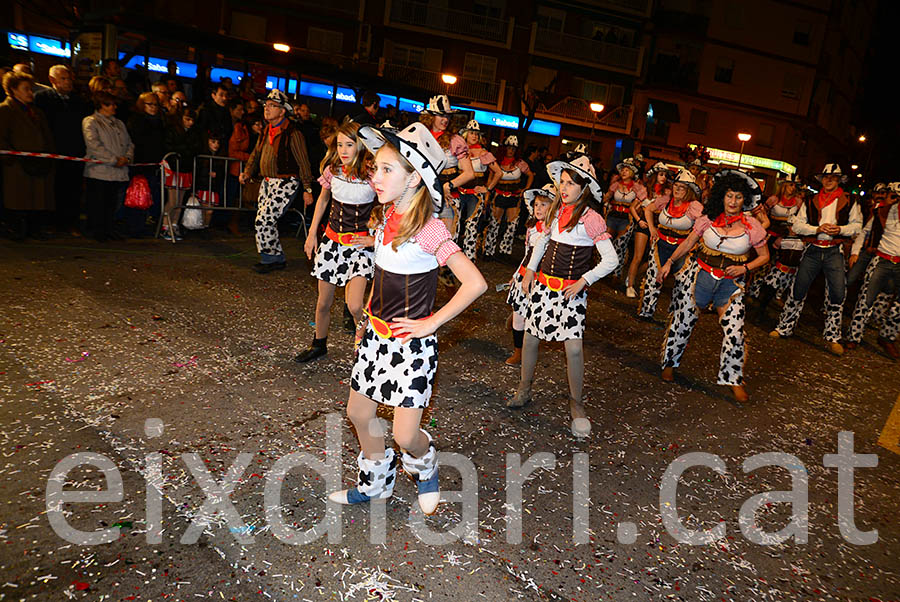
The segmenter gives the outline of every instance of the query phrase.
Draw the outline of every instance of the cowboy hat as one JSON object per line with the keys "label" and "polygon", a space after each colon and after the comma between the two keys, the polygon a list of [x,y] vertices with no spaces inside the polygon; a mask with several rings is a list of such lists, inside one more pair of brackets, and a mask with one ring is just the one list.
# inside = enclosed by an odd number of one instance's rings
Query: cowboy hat
{"label": "cowboy hat", "polygon": [[480,124],[475,120],[473,119],[468,122],[466,126],[458,131],[459,135],[464,136],[470,132],[474,132],[480,135],[484,135],[480,128]]}
{"label": "cowboy hat", "polygon": [[458,110],[452,108],[449,99],[447,95],[437,95],[430,98],[427,105],[422,111],[426,113],[439,116],[444,115],[444,116],[454,114],[458,112]]}
{"label": "cowboy hat", "polygon": [[616,171],[620,171],[625,168],[630,169],[636,176],[639,170],[634,158],[628,158],[618,163],[616,167]]}
{"label": "cowboy hat", "polygon": [[816,175],[815,177],[821,184],[822,180],[822,177],[828,175],[834,175],[839,177],[840,183],[846,183],[848,179],[848,176],[842,173],[840,166],[836,163],[830,163],[825,165],[822,172]]}
{"label": "cowboy hat", "polygon": [[557,189],[552,183],[548,183],[541,188],[535,188],[527,189],[523,194],[525,202],[529,215],[533,215],[534,198],[539,196],[547,198],[551,202],[555,201],[557,197]]}
{"label": "cowboy hat", "polygon": [[762,190],[758,181],[748,174],[742,171],[734,169],[723,169],[715,175],[715,180],[733,175],[741,178],[746,182],[750,190],[750,197],[744,199],[743,211],[750,211],[759,205],[762,199]]}
{"label": "cowboy hat", "polygon": [[274,102],[281,106],[285,111],[292,114],[294,110],[289,98],[284,92],[278,89],[274,89],[270,91],[265,100]]}
{"label": "cowboy hat", "polygon": [[590,159],[587,155],[583,155],[574,159],[570,162],[561,160],[550,162],[547,166],[547,171],[553,181],[559,184],[561,173],[565,170],[571,170],[587,180],[591,194],[598,203],[602,202],[603,196],[603,191],[601,186],[595,175],[595,171]]}
{"label": "cowboy hat", "polygon": [[422,178],[432,198],[435,212],[442,211],[444,204],[443,188],[439,180],[439,174],[442,170],[445,158],[444,152],[425,125],[419,122],[415,122],[400,132],[384,128],[364,126],[359,129],[358,136],[365,146],[374,154],[387,142],[396,148],[400,154]]}
{"label": "cowboy hat", "polygon": [[690,172],[683,168],[674,178],[673,185],[677,184],[681,184],[686,186],[694,192],[697,201],[701,200],[702,192],[700,187],[696,182],[696,178]]}

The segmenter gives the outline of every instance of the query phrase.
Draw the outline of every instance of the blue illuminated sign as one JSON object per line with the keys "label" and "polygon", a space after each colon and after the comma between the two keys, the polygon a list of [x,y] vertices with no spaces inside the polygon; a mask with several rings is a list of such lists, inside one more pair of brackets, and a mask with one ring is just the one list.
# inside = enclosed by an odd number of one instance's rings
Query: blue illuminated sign
{"label": "blue illuminated sign", "polygon": [[425,109],[425,104],[421,102],[400,97],[399,102],[398,109],[402,111],[413,112],[420,112]]}
{"label": "blue illuminated sign", "polygon": [[287,85],[287,92],[290,94],[295,94],[297,89],[297,80],[293,79],[289,79]]}
{"label": "blue illuminated sign", "polygon": [[8,32],[8,42],[11,48],[16,50],[27,51],[29,48],[28,40],[28,36],[24,34],[20,34],[11,32]]}
{"label": "blue illuminated sign", "polygon": [[[519,129],[519,118],[515,116],[476,109],[468,109],[464,107],[453,107],[463,110],[472,110],[474,114],[474,119],[479,123],[485,125],[489,125],[511,129]],[[530,124],[528,130],[529,132],[553,136],[559,136],[561,131],[561,125],[556,123],[534,119]]]}
{"label": "blue illuminated sign", "polygon": [[[303,96],[308,96],[316,98],[331,99],[334,92],[333,86],[326,84],[302,81],[300,84],[299,94]],[[343,102],[356,103],[355,92],[351,89],[343,87],[337,87],[336,99]]]}
{"label": "blue illuminated sign", "polygon": [[241,71],[220,67],[212,67],[210,74],[210,80],[213,82],[220,82],[222,78],[229,77],[235,85],[238,83],[245,74]]}
{"label": "blue illuminated sign", "polygon": [[[197,77],[197,64],[179,61],[175,61],[177,75],[183,77],[192,79]],[[167,73],[167,69],[168,59],[156,57],[149,57],[147,63],[148,72]],[[137,66],[143,66],[145,61],[145,56],[133,56],[122,68],[133,69]],[[125,52],[118,52],[119,59],[122,60],[125,56]]]}

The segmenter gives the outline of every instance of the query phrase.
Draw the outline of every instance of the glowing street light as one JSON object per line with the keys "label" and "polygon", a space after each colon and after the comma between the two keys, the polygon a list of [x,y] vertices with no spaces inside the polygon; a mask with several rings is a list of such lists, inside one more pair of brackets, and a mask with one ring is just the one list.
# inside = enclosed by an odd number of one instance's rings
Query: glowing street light
{"label": "glowing street light", "polygon": [[450,74],[442,74],[441,78],[444,83],[448,85],[452,85],[456,83],[458,78],[454,75]]}
{"label": "glowing street light", "polygon": [[603,104],[595,102],[591,102],[593,103],[590,103],[590,108],[593,112],[597,113],[601,112],[606,108]]}
{"label": "glowing street light", "polygon": [[289,45],[281,43],[274,43],[273,46],[274,50],[281,52],[289,52],[291,49]]}
{"label": "glowing street light", "polygon": [[744,148],[744,144],[752,138],[751,133],[739,132],[738,134],[738,138],[741,142],[741,146],[738,165],[737,164],[737,168],[740,169],[741,162]]}
{"label": "glowing street light", "polygon": [[861,135],[858,137],[858,141],[861,143],[862,143],[866,142],[867,139],[865,135]]}
{"label": "glowing street light", "polygon": [[858,169],[858,165],[856,164],[852,164],[851,166],[851,170],[856,170]]}

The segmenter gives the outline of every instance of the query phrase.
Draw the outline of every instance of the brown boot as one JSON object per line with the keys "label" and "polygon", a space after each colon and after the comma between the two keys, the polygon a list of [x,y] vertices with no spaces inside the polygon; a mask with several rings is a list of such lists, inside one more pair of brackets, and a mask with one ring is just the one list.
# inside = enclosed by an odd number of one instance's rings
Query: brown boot
{"label": "brown boot", "polygon": [[515,348],[513,353],[510,357],[506,359],[505,363],[508,365],[517,365],[521,364],[522,354],[522,348]]}
{"label": "brown boot", "polygon": [[896,347],[895,343],[885,338],[879,336],[877,340],[878,344],[881,346],[885,353],[895,360],[900,359],[900,353]]}
{"label": "brown boot", "polygon": [[745,403],[749,401],[749,397],[742,385],[732,385],[731,388],[733,396],[736,401],[740,403]]}
{"label": "brown boot", "polygon": [[661,379],[666,382],[674,382],[674,367],[664,367],[661,374]]}
{"label": "brown boot", "polygon": [[834,355],[838,356],[842,356],[844,352],[844,348],[840,343],[836,342],[826,342],[825,349]]}

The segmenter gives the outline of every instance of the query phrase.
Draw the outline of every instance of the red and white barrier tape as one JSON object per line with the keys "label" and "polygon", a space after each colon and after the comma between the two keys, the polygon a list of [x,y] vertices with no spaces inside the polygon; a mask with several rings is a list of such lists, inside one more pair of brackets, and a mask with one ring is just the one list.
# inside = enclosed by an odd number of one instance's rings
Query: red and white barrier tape
{"label": "red and white barrier tape", "polygon": [[[64,160],[95,164],[108,165],[114,165],[116,164],[93,159],[48,153],[44,153],[4,150],[0,149],[0,155],[20,156]],[[125,165],[127,166],[155,166],[162,165],[162,161],[155,163],[131,163]]]}

